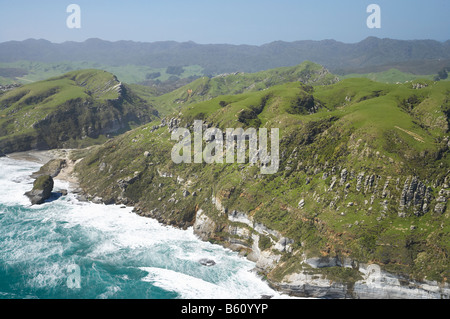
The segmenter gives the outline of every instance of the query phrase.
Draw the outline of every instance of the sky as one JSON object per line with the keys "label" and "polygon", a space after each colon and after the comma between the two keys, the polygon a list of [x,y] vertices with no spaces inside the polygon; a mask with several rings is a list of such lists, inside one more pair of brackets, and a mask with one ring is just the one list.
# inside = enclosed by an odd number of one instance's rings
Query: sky
{"label": "sky", "polygon": [[[171,40],[181,42],[192,41],[203,44],[223,43],[260,45],[276,41],[318,40],[331,39],[347,43],[358,42],[370,36],[407,40],[418,39],[430,39],[445,41],[450,39],[450,0],[274,0],[124,0],[0,0],[0,42],[15,40],[19,41],[31,38],[48,40],[57,43],[68,41],[80,42],[90,38],[98,38],[111,41],[128,40],[144,42],[166,41]],[[381,28],[368,28],[367,20],[371,13],[367,13],[367,7],[371,4],[378,4],[381,10]],[[78,4],[81,10],[80,18],[81,28],[68,28],[66,22],[71,13],[65,11],[70,4]]]}

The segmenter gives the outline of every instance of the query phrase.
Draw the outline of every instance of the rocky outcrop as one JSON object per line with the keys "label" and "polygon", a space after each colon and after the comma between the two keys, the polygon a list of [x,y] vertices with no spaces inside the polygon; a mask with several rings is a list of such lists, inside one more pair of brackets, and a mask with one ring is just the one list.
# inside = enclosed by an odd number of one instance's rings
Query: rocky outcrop
{"label": "rocky outcrop", "polygon": [[170,134],[171,133],[177,129],[178,127],[179,129],[180,121],[180,120],[176,118],[170,118],[172,119],[168,120],[168,123],[167,123]]}
{"label": "rocky outcrop", "polygon": [[215,222],[209,217],[205,214],[203,210],[199,209],[201,210],[197,211],[195,220],[193,228],[195,234],[200,238],[205,241],[213,237],[213,236],[216,231],[217,226]]}
{"label": "rocky outcrop", "polygon": [[43,204],[46,200],[50,198],[53,189],[54,183],[53,178],[48,175],[42,175],[36,179],[34,183],[33,188],[30,192],[26,192],[25,194],[30,200],[32,205],[38,205]]}
{"label": "rocky outcrop", "polygon": [[[357,210],[364,209],[373,212],[385,213],[390,211],[394,212],[401,218],[412,216],[420,217],[430,213],[443,215],[447,209],[447,203],[450,193],[448,189],[450,184],[450,177],[449,173],[434,180],[427,180],[416,175],[396,177],[374,173],[366,170],[356,171],[343,167],[329,166],[327,162],[323,165],[309,165],[301,161],[297,168],[302,170],[307,174],[305,186],[315,179],[326,181],[326,189],[321,195],[319,190],[313,194],[299,193],[299,202],[294,204],[302,210],[311,200],[317,202],[328,202],[330,208],[335,208],[337,212],[341,207],[353,207]],[[343,202],[349,192],[354,192],[366,198],[358,203],[353,201]],[[373,156],[386,163],[392,164],[392,159],[370,153],[370,149],[365,149],[363,157]],[[297,155],[289,157],[290,162],[298,160]]]}
{"label": "rocky outcrop", "polygon": [[200,258],[199,263],[204,266],[209,267],[216,265],[216,262],[214,260],[203,258],[205,259],[201,259]]}
{"label": "rocky outcrop", "polygon": [[17,88],[23,86],[20,84],[7,84],[5,85],[0,85],[0,92],[6,92]]}
{"label": "rocky outcrop", "polygon": [[54,178],[60,174],[61,170],[67,167],[67,163],[65,159],[53,159],[48,162],[43,166],[41,167],[39,171],[35,172],[30,176],[33,178],[37,178],[44,175],[48,175]]}
{"label": "rocky outcrop", "polygon": [[[323,276],[314,273],[309,271],[287,275],[280,283],[271,283],[278,289],[283,292],[303,297],[343,299],[351,298],[352,299],[450,299],[450,285],[428,281],[420,282],[410,280],[382,271],[378,265],[374,264],[369,265],[365,264],[359,264],[355,269],[361,274],[361,279],[354,282],[350,282],[344,283],[336,281],[331,281]],[[354,264],[344,267],[355,267]]]}
{"label": "rocky outcrop", "polygon": [[414,214],[417,216],[421,216],[425,214],[429,211],[429,204],[431,200],[431,195],[432,191],[431,187],[427,187],[423,182],[419,181],[417,177],[408,178],[408,177],[405,182],[401,195],[400,199],[399,214],[400,217],[405,217],[404,210],[412,206],[414,207]]}

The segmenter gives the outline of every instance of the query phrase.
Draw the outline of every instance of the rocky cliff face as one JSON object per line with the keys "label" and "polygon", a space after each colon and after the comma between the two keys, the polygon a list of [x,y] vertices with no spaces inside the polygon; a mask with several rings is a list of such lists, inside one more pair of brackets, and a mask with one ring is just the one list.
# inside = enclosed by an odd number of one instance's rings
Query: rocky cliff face
{"label": "rocky cliff face", "polygon": [[[277,289],[296,296],[327,298],[450,298],[450,288],[447,283],[428,279],[418,280],[408,274],[409,270],[397,270],[392,265],[407,261],[420,265],[433,253],[433,236],[440,231],[434,231],[425,240],[420,237],[426,226],[423,218],[438,220],[446,216],[450,177],[446,174],[438,175],[435,179],[424,180],[419,176],[402,176],[373,171],[369,168],[362,170],[342,165],[318,164],[315,155],[305,159],[295,148],[282,154],[284,184],[291,180],[288,174],[293,171],[302,172],[303,184],[307,186],[315,185],[312,191],[298,192],[295,198],[280,208],[284,211],[300,216],[299,227],[294,231],[276,230],[267,225],[258,213],[260,208],[245,209],[245,205],[230,200],[235,196],[246,199],[253,197],[246,188],[227,187],[217,190],[204,177],[212,173],[206,172],[203,178],[195,173],[188,173],[160,162],[160,155],[156,148],[144,152],[139,148],[141,153],[134,156],[138,161],[146,163],[145,167],[123,176],[102,190],[91,191],[91,198],[103,197],[103,202],[130,205],[134,205],[138,214],[156,219],[163,223],[183,228],[193,227],[195,234],[203,240],[218,243],[238,252],[256,263],[256,268]],[[370,160],[393,165],[393,159],[378,154],[367,146],[354,155],[361,160]],[[101,174],[114,172],[115,162],[108,154],[96,154],[100,159],[98,169]],[[159,125],[146,128],[149,134],[161,133],[178,127],[180,120],[173,118]],[[315,251],[315,242],[322,236],[328,241]],[[132,139],[136,144],[145,139],[141,130]],[[328,220],[314,212],[319,208],[330,216]],[[136,196],[141,189],[148,189],[145,198]],[[331,229],[331,221],[339,222],[339,231]],[[357,243],[367,250],[361,252],[351,242]],[[315,233],[309,238],[302,234],[310,231]],[[436,262],[446,265],[445,253],[443,259]],[[374,233],[374,229],[383,229],[381,233]],[[419,268],[417,274],[424,274]]]}
{"label": "rocky cliff face", "polygon": [[411,281],[386,272],[381,271],[378,265],[374,264],[369,265],[363,264],[358,266],[357,270],[361,273],[362,279],[350,284],[336,283],[332,283],[326,278],[306,273],[297,273],[286,276],[281,283],[275,283],[274,286],[281,291],[299,296],[322,298],[357,299],[446,299],[450,298],[450,286],[447,284],[440,284],[436,282],[427,281],[421,282]]}
{"label": "rocky cliff face", "polygon": [[[328,298],[450,298],[450,288],[448,284],[430,280],[418,281],[404,274],[382,270],[382,262],[363,263],[359,258],[331,253],[319,256],[306,252],[303,245],[256,220],[252,213],[229,208],[224,204],[230,196],[230,192],[221,192],[210,196],[190,210],[181,212],[183,208],[189,207],[186,203],[204,192],[201,188],[191,192],[186,189],[195,182],[180,176],[177,172],[157,168],[158,178],[151,183],[164,194],[168,185],[175,185],[180,190],[169,196],[159,196],[149,210],[144,204],[131,200],[126,190],[143,181],[143,172],[138,172],[117,181],[120,196],[105,201],[109,203],[136,205],[136,212],[144,216],[155,218],[163,223],[184,228],[192,226],[195,234],[203,240],[219,243],[241,254],[256,263],[256,269],[267,277],[272,286],[284,292],[295,296]],[[298,202],[298,210],[303,211],[312,204],[324,203],[339,216],[343,214],[350,214],[353,209],[363,210],[374,217],[375,221],[381,225],[392,214],[402,219],[419,218],[427,214],[439,216],[445,212],[448,195],[448,176],[431,181],[426,184],[416,176],[396,177],[380,175],[326,164],[322,165],[307,165],[303,168],[310,173],[307,183],[313,183],[317,180],[329,180],[329,184],[319,192],[304,195]],[[365,220],[358,219],[353,223],[344,225],[348,229],[365,227]],[[362,195],[363,201],[351,201],[345,198],[352,192]],[[176,127],[177,119],[168,120],[169,127]],[[289,156],[285,155],[287,162],[296,160],[295,155]],[[145,158],[152,158],[151,151],[140,155]],[[417,231],[417,226],[412,225],[407,231]],[[104,171],[108,165],[104,162],[99,169]],[[167,129],[164,124],[153,129]]]}
{"label": "rocky cliff face", "polygon": [[[278,290],[290,295],[303,297],[353,299],[450,299],[450,284],[426,280],[421,282],[381,270],[380,266],[376,264],[363,264],[350,258],[328,257],[317,257],[309,258],[303,254],[299,260],[304,265],[304,270],[285,275],[281,280],[275,280],[269,276],[282,264],[283,254],[301,254],[301,251],[293,251],[294,241],[281,235],[278,231],[272,230],[262,224],[256,223],[245,213],[234,211],[227,215],[228,220],[233,224],[221,229],[202,209],[196,212],[195,222],[193,226],[194,232],[198,237],[205,241],[214,239],[219,231],[226,234],[222,242],[227,247],[240,253],[256,263],[256,268],[260,273],[268,275],[270,284]],[[330,279],[323,270],[335,269],[348,270],[358,275],[346,282]],[[218,210],[226,214],[227,209],[220,204],[220,199],[212,197],[212,202]],[[269,244],[262,248],[260,244],[261,237],[270,237]]]}

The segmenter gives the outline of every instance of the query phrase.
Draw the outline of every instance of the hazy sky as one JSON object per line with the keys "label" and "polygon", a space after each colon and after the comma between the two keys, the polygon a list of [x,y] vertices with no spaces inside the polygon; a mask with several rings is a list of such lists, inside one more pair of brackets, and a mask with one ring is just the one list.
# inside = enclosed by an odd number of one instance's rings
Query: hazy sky
{"label": "hazy sky", "polygon": [[[0,0],[0,42],[32,38],[49,40],[53,42],[80,41],[90,38],[99,38],[112,41],[125,40],[148,42],[171,40],[180,41],[192,41],[200,43],[261,44],[279,40],[285,41],[333,39],[349,43],[357,42],[369,36],[386,37],[397,39],[432,39],[443,41],[450,39],[450,0],[269,0],[130,0],[126,1],[106,0]],[[368,29],[366,22],[369,15],[366,11],[367,6],[372,3],[381,6],[381,29]],[[69,29],[66,24],[66,20],[69,15],[66,11],[68,4],[78,4],[81,9],[81,29]]]}

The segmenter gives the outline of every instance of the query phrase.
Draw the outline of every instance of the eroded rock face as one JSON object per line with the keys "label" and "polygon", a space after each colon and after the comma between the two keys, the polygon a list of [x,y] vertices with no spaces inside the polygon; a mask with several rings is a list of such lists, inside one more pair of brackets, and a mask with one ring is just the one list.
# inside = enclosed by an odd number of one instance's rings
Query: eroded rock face
{"label": "eroded rock face", "polygon": [[204,210],[200,210],[196,213],[196,217],[195,222],[193,227],[194,229],[194,233],[202,239],[207,240],[213,236],[217,226],[213,220],[206,215],[203,211]]}
{"label": "eroded rock face", "polygon": [[406,180],[401,193],[399,210],[402,212],[407,208],[414,206],[414,214],[418,216],[422,216],[428,212],[428,204],[431,200],[431,195],[432,189],[424,184],[415,177],[409,178],[409,176]]}
{"label": "eroded rock face", "polygon": [[59,174],[63,168],[67,167],[67,163],[65,159],[53,159],[40,168],[40,170],[32,174],[31,177],[36,178],[40,176],[46,175],[50,175],[53,179],[54,178],[59,175]]}
{"label": "eroded rock face", "polygon": [[53,178],[49,175],[42,175],[35,180],[33,187],[31,191],[24,193],[30,200],[32,205],[38,205],[43,204],[46,200],[50,198],[54,185]]}
{"label": "eroded rock face", "polygon": [[[407,280],[397,275],[382,271],[378,265],[359,264],[357,267],[361,275],[361,279],[351,284],[338,282],[332,282],[328,279],[320,275],[310,274],[304,272],[294,273],[286,276],[281,283],[273,283],[277,288],[283,292],[303,297],[328,298],[345,299],[343,298],[366,299],[445,299],[450,296],[450,286],[447,284],[439,284],[429,281],[419,282],[412,280]],[[328,260],[328,265],[324,259],[320,265],[326,267],[336,265],[340,267],[356,267],[353,263],[339,266],[332,260]],[[316,258],[314,262],[319,261]]]}

